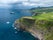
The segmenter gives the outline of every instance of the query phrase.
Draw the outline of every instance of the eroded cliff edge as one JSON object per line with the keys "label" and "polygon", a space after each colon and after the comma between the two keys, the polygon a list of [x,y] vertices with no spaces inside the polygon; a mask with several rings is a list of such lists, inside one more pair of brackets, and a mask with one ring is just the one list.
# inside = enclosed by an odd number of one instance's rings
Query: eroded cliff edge
{"label": "eroded cliff edge", "polygon": [[53,40],[53,13],[49,13],[45,14],[46,13],[38,15],[37,16],[27,17],[23,17],[15,21],[14,26],[15,27],[18,29],[16,30],[20,29],[21,30],[30,32],[34,37],[37,37],[41,40]]}

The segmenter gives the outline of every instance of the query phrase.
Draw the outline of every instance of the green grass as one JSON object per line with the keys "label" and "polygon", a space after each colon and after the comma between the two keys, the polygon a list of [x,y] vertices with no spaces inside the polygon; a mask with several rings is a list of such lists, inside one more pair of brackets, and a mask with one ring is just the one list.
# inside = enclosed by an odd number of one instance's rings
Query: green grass
{"label": "green grass", "polygon": [[[37,29],[40,30],[47,31],[49,32],[44,35],[45,39],[46,40],[53,40],[53,30],[49,29],[52,27],[53,27],[53,13],[51,12],[49,13],[44,13],[36,16],[32,16],[32,18],[33,18],[37,21],[35,22],[36,24],[37,26],[38,24]],[[51,31],[52,31],[52,32],[51,33]]]}
{"label": "green grass", "polygon": [[33,10],[31,11],[34,12],[42,12],[40,13],[45,12],[53,12],[53,8],[51,7],[49,8],[36,8]]}
{"label": "green grass", "polygon": [[[53,40],[53,29],[50,29],[50,28],[53,28],[53,12],[43,13],[36,16],[33,16],[31,18],[26,17],[26,19],[28,18],[29,19],[32,20],[32,19],[36,21],[33,21],[36,22],[34,23],[35,25],[38,25],[36,26],[36,29],[40,30],[41,31],[42,29],[43,33],[45,33],[44,35],[45,40]],[[24,24],[28,25],[28,28],[33,28],[29,26],[34,25],[32,23],[29,23],[29,21],[26,20],[24,20],[24,18],[20,19],[20,22],[23,22]],[[35,28],[35,27],[34,28]],[[46,32],[46,33],[45,32]]]}
{"label": "green grass", "polygon": [[36,19],[41,20],[53,21],[53,13],[49,12],[51,13],[44,13],[37,16],[31,16]]}

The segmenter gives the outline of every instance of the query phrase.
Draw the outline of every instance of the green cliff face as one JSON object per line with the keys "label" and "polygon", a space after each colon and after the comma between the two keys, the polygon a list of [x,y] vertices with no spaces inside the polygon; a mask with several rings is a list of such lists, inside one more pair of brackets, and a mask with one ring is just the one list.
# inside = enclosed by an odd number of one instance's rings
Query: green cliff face
{"label": "green cliff face", "polygon": [[53,13],[52,12],[48,13],[44,13],[36,16],[28,17],[24,17],[20,19],[19,18],[20,28],[22,28],[28,31],[32,29],[33,30],[35,31],[33,32],[37,32],[42,33],[40,34],[44,37],[43,38],[42,40],[53,40]]}
{"label": "green cliff face", "polygon": [[42,32],[44,35],[45,40],[53,40],[53,13],[46,13],[36,16],[31,17],[36,19],[35,24],[38,25],[37,28],[38,30],[42,30],[44,32]]}

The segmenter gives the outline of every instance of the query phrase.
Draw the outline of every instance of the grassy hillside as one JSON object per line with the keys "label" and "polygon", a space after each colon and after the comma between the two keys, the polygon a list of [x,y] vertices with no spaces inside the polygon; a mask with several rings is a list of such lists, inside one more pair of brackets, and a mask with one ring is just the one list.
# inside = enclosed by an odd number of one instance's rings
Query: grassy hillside
{"label": "grassy hillside", "polygon": [[[49,7],[47,8],[40,8],[32,9],[31,11],[35,13],[38,12],[36,13],[41,13],[41,14],[34,16],[36,15],[29,17],[24,17],[20,19],[19,20],[20,24],[20,28],[27,30],[27,29],[31,30],[30,29],[34,30],[34,33],[36,31],[36,33],[38,29],[38,32],[42,34],[44,38],[42,39],[49,40],[53,40],[53,7]],[[35,30],[35,29],[36,29],[37,30]]]}
{"label": "grassy hillside", "polygon": [[[36,16],[31,17],[37,20],[35,21],[36,25],[38,25],[37,28],[38,30],[42,30],[45,34],[45,36],[44,34],[45,40],[53,40],[53,13],[45,13],[47,14],[43,14]],[[45,32],[46,32],[47,33],[45,33]]]}
{"label": "grassy hillside", "polygon": [[31,9],[33,13],[34,12],[53,12],[53,7],[36,7],[38,8],[33,8]]}
{"label": "grassy hillside", "polygon": [[49,13],[44,13],[36,16],[28,17],[22,17],[24,18],[20,19],[20,22],[22,22],[22,24],[23,24],[28,27],[26,28],[25,26],[24,29],[25,27],[27,30],[27,28],[30,29],[34,28],[38,30],[39,30],[40,33],[44,35],[45,36],[43,36],[45,40],[53,40],[53,13],[51,12]]}
{"label": "grassy hillside", "polygon": [[36,19],[41,20],[53,21],[53,12],[48,12],[50,13],[44,13],[37,16],[31,16]]}

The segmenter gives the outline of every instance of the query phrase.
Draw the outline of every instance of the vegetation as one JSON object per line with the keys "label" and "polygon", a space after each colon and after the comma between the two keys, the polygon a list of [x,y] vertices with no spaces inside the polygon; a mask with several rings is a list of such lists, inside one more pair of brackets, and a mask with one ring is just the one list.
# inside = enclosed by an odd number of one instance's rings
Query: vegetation
{"label": "vegetation", "polygon": [[31,12],[37,12],[39,13],[42,12],[40,13],[45,12],[53,12],[53,7],[36,7],[38,8],[34,8],[30,9],[33,11]]}
{"label": "vegetation", "polygon": [[[35,16],[29,17],[24,17],[20,19],[20,22],[23,22],[21,23],[28,26],[28,29],[33,27],[38,30],[42,32],[41,33],[45,36],[43,36],[45,40],[53,40],[53,8],[52,7],[50,8],[40,8],[32,10],[32,12],[36,13],[37,12],[42,14],[40,14]],[[34,25],[35,25],[35,26],[34,27]]]}
{"label": "vegetation", "polygon": [[43,30],[41,31],[46,32],[44,36],[45,38],[45,40],[53,40],[53,13],[45,13],[47,14],[43,14],[36,16],[31,17],[36,19],[36,25],[39,25],[37,26],[38,30]]}
{"label": "vegetation", "polygon": [[36,25],[38,26],[35,26],[37,30],[38,29],[40,32],[42,30],[44,32],[42,32],[44,35],[45,40],[53,40],[53,13],[51,12],[49,13],[45,13],[35,16],[30,17],[32,18],[26,18],[28,17],[24,18],[21,19],[24,24],[27,25],[28,25],[29,29],[31,25],[32,27],[33,23]]}

